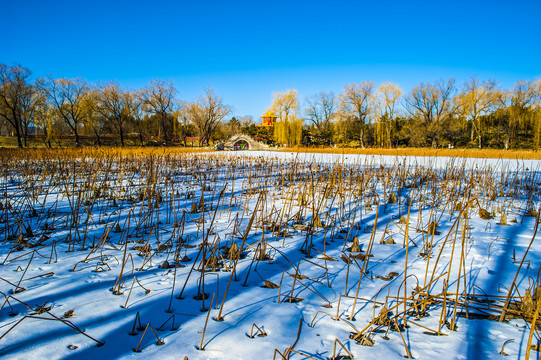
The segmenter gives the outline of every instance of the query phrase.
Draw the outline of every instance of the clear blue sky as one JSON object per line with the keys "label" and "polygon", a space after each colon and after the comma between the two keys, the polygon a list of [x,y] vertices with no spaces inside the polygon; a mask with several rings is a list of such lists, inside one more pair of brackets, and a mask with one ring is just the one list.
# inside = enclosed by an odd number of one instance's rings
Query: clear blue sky
{"label": "clear blue sky", "polygon": [[453,77],[460,83],[473,75],[482,79],[495,78],[508,89],[518,80],[535,80],[541,76],[541,0],[399,1],[244,1],[164,1],[160,0],[104,1],[26,1],[0,0],[1,21],[0,63],[19,63],[31,69],[35,77],[81,77],[91,81],[115,80],[125,87],[141,88],[151,79],[174,79],[180,100],[194,101],[205,88],[211,87],[235,109],[235,115],[252,115],[257,118],[270,106],[274,92],[296,87],[302,98],[321,91],[340,93],[346,84],[370,80],[376,82],[393,81],[407,91],[421,82]]}

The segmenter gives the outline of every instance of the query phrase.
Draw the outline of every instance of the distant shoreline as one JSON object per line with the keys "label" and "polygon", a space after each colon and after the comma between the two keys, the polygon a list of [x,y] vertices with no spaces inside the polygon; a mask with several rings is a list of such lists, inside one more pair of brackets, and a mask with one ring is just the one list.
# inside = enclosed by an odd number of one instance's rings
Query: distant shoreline
{"label": "distant shoreline", "polygon": [[519,159],[536,159],[541,160],[541,152],[532,150],[512,150],[490,149],[470,149],[466,148],[448,149],[418,148],[327,148],[295,147],[297,148],[281,148],[280,151],[305,153],[344,154],[384,155],[393,156],[413,156],[436,157],[459,157],[464,158]]}

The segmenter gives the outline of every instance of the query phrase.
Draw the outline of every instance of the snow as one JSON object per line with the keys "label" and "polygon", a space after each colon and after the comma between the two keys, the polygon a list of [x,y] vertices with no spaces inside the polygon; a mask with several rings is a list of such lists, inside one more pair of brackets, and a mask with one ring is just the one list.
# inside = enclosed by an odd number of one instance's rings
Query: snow
{"label": "snow", "polygon": [[[501,305],[534,233],[535,218],[523,216],[526,208],[539,206],[539,160],[468,159],[286,153],[278,152],[225,152],[217,154],[179,155],[178,159],[160,159],[143,173],[131,172],[130,167],[138,161],[115,163],[110,173],[89,171],[98,159],[78,159],[76,179],[39,171],[40,161],[10,168],[0,180],[3,206],[9,201],[13,209],[0,211],[4,244],[0,249],[0,288],[3,300],[0,316],[0,355],[2,359],[42,358],[55,359],[215,359],[272,359],[276,349],[282,354],[295,343],[290,359],[331,359],[336,338],[358,359],[403,358],[406,354],[404,342],[414,358],[499,359],[503,343],[509,359],[524,359],[531,323],[518,318],[505,321],[457,317],[456,332],[443,325],[440,336],[427,334],[428,329],[438,329],[442,310],[441,303],[429,307],[427,317],[407,316],[408,327],[397,330],[371,325],[373,346],[359,345],[349,336],[367,327],[385,303],[391,308],[419,287],[425,287],[432,277],[439,279],[430,286],[431,295],[441,294],[445,279],[449,280],[448,298],[462,297],[465,285],[468,294],[501,296],[493,306]],[[240,247],[261,193],[258,189],[267,191],[256,212],[225,301],[223,300],[232,272],[224,268],[197,272],[203,252],[198,249],[205,237],[219,248],[235,241]],[[521,295],[537,281],[541,255],[535,241],[518,276],[517,287]],[[325,181],[321,180],[313,205],[311,192],[313,176],[330,176],[334,171],[343,173],[343,207],[339,206],[337,186],[322,203]],[[497,216],[491,220],[481,219],[474,201],[467,222],[456,219],[460,212],[446,202],[466,202],[476,197],[479,204]],[[154,173],[157,177],[155,193],[162,193],[163,201],[153,208],[136,196]],[[286,230],[292,237],[277,236],[275,231],[262,228],[261,217],[276,218],[287,211],[290,216]],[[430,169],[433,179],[420,188],[397,186],[395,174],[402,171],[407,184],[422,169]],[[362,259],[343,261],[340,256],[349,256],[354,236],[366,255],[373,240],[366,276],[361,277]],[[76,201],[81,193],[95,191],[85,184],[109,184],[90,207]],[[14,236],[25,232],[27,226],[34,232],[25,239],[34,244],[46,233],[49,238],[36,247],[16,250]],[[419,253],[426,251],[431,236],[420,231],[428,226],[431,216],[439,222],[429,261]],[[356,187],[346,182],[364,173],[381,175],[367,180],[362,201]],[[311,236],[303,227],[311,223],[314,208],[321,205],[320,218],[327,227],[318,227]],[[166,260],[172,264],[176,250],[191,259],[180,267],[159,268]],[[409,220],[408,256],[403,246],[405,225],[399,222],[400,216],[408,217],[408,200],[412,200]],[[300,193],[305,196],[304,220],[296,224],[292,217],[298,210]],[[262,239],[268,241],[265,260],[254,259]],[[125,258],[121,295],[111,292],[119,276]],[[203,193],[206,212],[191,212],[193,202],[199,204]],[[134,247],[148,243],[152,250],[145,258]],[[501,208],[505,208],[510,225],[498,225]],[[39,168],[31,179],[22,175],[24,166]],[[249,338],[254,323],[267,334]],[[389,189],[395,191],[400,204],[388,204]],[[195,299],[199,285],[204,285],[205,301]],[[151,328],[141,338],[148,323],[164,344],[159,346]],[[453,319],[454,305],[447,305],[446,320]],[[261,287],[265,280],[282,286],[275,289]],[[491,200],[492,186],[505,192]],[[474,181],[471,195],[464,192],[466,182]],[[73,227],[72,207],[78,208],[78,220]],[[75,314],[61,322],[52,316],[60,318],[70,310]],[[223,321],[214,320],[223,302]],[[29,217],[29,205],[37,210],[38,217]],[[312,241],[311,256],[301,251]],[[291,181],[292,169],[304,177]],[[138,313],[141,326],[131,333]],[[203,349],[199,349],[208,314]],[[156,253],[159,244],[173,247]],[[41,305],[51,309],[35,315]],[[463,264],[459,261],[462,249],[466,254]],[[393,237],[395,244],[379,243]],[[287,302],[290,295],[303,301]],[[539,358],[538,352],[531,351],[530,358]],[[66,186],[76,185],[66,196]],[[34,187],[41,193],[29,196]],[[286,201],[293,191],[295,201]],[[84,334],[69,326],[67,319]],[[117,223],[124,231],[114,232]],[[20,280],[21,292],[14,291]],[[466,311],[460,304],[456,312]],[[44,224],[55,225],[51,231]],[[372,232],[377,215],[376,232]],[[434,265],[441,250],[441,259]],[[407,279],[404,273],[407,259]],[[177,298],[185,285],[181,299]]]}

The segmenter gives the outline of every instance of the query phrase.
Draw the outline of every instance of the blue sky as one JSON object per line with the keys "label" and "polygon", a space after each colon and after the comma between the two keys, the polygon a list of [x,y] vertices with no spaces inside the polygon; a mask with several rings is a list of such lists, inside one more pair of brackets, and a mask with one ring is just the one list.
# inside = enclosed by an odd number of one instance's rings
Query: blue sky
{"label": "blue sky", "polygon": [[128,88],[141,88],[154,78],[174,80],[180,100],[194,101],[206,88],[211,88],[235,109],[235,115],[252,115],[257,118],[271,105],[274,92],[296,87],[302,98],[321,91],[340,93],[346,84],[367,81],[397,83],[406,91],[422,82],[453,77],[460,83],[473,75],[482,79],[495,78],[508,89],[518,80],[534,80],[541,77],[541,0],[487,1],[337,1],[160,1],[14,1],[0,0],[2,44],[0,48],[0,63],[19,63],[31,69],[34,76],[81,77],[94,82],[113,80]]}

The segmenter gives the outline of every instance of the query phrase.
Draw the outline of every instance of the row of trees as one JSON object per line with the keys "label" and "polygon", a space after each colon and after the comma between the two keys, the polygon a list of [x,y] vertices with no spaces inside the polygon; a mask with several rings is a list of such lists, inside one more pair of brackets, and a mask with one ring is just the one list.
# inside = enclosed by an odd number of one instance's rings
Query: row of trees
{"label": "row of trees", "polygon": [[283,120],[275,127],[275,137],[278,142],[296,146],[309,137],[314,144],[343,144],[361,146],[395,147],[399,146],[432,147],[443,146],[515,148],[539,148],[541,131],[541,80],[517,82],[511,90],[500,89],[494,80],[483,81],[473,78],[464,82],[461,88],[457,87],[454,79],[440,80],[433,83],[421,83],[405,95],[397,84],[385,83],[378,87],[372,82],[347,85],[340,95],[323,92],[310,96],[305,100],[304,121],[312,136],[300,136],[299,125],[301,117],[297,92],[293,90],[275,94],[272,110]]}
{"label": "row of trees", "polygon": [[473,78],[458,87],[453,79],[420,84],[405,94],[397,84],[387,83],[377,86],[372,81],[344,86],[343,93],[321,92],[305,98],[302,112],[297,90],[276,93],[270,110],[280,118],[273,129],[257,127],[251,115],[226,121],[232,108],[211,90],[205,91],[196,102],[184,102],[177,100],[177,92],[171,81],[154,80],[141,90],[126,90],[114,82],[93,84],[81,79],[55,79],[51,77],[32,80],[30,71],[20,65],[8,66],[0,64],[0,126],[15,136],[20,147],[27,146],[28,137],[38,133],[48,147],[63,137],[74,139],[76,146],[81,145],[81,138],[90,139],[97,145],[103,145],[106,140],[112,138],[123,146],[129,141],[140,144],[159,139],[166,144],[172,140],[184,142],[190,137],[199,137],[199,146],[225,139],[234,133],[243,132],[272,143],[294,146],[301,144],[392,147],[405,146],[441,146],[513,148],[539,148],[541,135],[541,80],[517,82],[511,90],[501,89],[494,80],[483,81]]}
{"label": "row of trees", "polygon": [[212,135],[225,118],[230,114],[231,110],[212,90],[208,90],[195,102],[181,102],[176,99],[176,90],[172,82],[154,80],[141,90],[130,91],[122,88],[115,82],[91,84],[81,79],[55,79],[51,77],[32,80],[30,70],[19,65],[9,66],[0,64],[0,121],[17,139],[18,147],[27,146],[28,138],[35,133],[43,134],[43,139],[47,146],[51,147],[54,140],[66,135],[75,139],[76,146],[80,146],[82,135],[93,138],[95,144],[102,145],[104,136],[111,135],[119,139],[121,146],[125,146],[127,135],[137,138],[142,145],[148,137],[155,137],[167,143],[173,138],[185,140],[190,136],[198,136],[201,144],[208,144]]}

